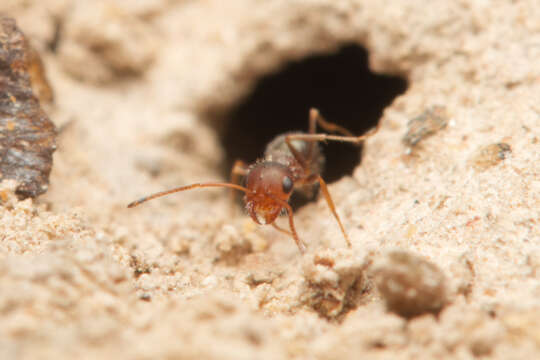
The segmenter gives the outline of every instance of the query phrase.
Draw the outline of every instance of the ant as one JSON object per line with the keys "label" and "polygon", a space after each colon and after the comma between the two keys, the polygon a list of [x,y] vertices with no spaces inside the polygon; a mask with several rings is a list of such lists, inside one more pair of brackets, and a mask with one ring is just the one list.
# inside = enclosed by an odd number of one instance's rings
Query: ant
{"label": "ant", "polygon": [[[321,175],[325,159],[318,142],[325,142],[329,140],[359,144],[379,130],[380,121],[374,129],[361,136],[355,136],[343,127],[329,122],[324,119],[317,109],[311,108],[309,114],[309,133],[294,132],[280,135],[273,139],[267,146],[264,154],[264,158],[249,166],[240,160],[236,161],[231,171],[231,183],[215,182],[197,183],[160,192],[144,197],[129,204],[128,208],[135,207],[146,201],[173,193],[197,188],[212,187],[224,187],[245,192],[244,200],[247,211],[253,220],[259,225],[270,224],[279,231],[287,234],[293,238],[301,253],[305,253],[306,246],[298,236],[293,222],[293,211],[288,201],[294,189],[302,191],[311,190],[318,183],[329,207],[339,226],[348,246],[351,247],[351,242],[336,211],[335,206],[326,184]],[[285,210],[288,215],[290,231],[280,228],[275,222],[276,218]],[[339,133],[342,135],[333,135],[322,133],[315,133],[317,125],[329,132]],[[245,186],[238,185],[239,176],[245,176]],[[231,197],[234,202],[234,191],[231,191]]]}

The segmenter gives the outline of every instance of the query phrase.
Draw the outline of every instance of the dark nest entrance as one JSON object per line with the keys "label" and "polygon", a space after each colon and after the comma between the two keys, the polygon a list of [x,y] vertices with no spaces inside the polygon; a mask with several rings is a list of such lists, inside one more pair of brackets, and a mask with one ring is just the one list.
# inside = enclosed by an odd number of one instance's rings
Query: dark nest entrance
{"label": "dark nest entrance", "polygon": [[[368,67],[366,50],[358,46],[346,46],[335,54],[314,56],[286,65],[281,71],[261,78],[253,91],[227,115],[226,128],[222,134],[222,141],[226,150],[226,169],[229,170],[236,159],[242,159],[250,164],[263,154],[265,146],[272,138],[281,133],[297,130],[307,131],[308,121],[308,111],[310,107],[317,107],[328,121],[334,122],[359,135],[376,125],[385,107],[389,105],[395,97],[404,92],[407,87],[406,80],[399,77],[373,74]],[[323,146],[326,157],[326,169],[323,176],[328,182],[333,182],[348,174],[359,164],[361,157],[361,150],[349,144],[329,143]]]}

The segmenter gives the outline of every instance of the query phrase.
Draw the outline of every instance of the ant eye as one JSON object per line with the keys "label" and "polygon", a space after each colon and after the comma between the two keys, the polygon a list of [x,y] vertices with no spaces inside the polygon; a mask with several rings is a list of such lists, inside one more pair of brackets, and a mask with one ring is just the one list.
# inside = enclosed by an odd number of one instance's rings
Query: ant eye
{"label": "ant eye", "polygon": [[284,193],[288,193],[292,190],[293,186],[293,183],[290,177],[286,176],[288,177],[284,177],[282,183],[282,188],[284,192]]}

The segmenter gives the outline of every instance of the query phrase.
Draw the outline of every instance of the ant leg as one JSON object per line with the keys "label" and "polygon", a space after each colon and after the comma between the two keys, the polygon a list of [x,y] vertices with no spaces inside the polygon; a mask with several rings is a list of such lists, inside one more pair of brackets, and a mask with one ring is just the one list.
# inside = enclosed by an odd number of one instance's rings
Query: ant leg
{"label": "ant leg", "polygon": [[351,243],[349,238],[343,226],[339,216],[336,211],[334,203],[328,190],[327,186],[325,182],[320,175],[319,177],[318,175],[318,180],[322,191],[326,200],[327,204],[329,207],[332,213],[337,221],[343,235],[347,243],[348,247],[351,247]]}
{"label": "ant leg", "polygon": [[292,236],[299,249],[299,251],[303,254],[305,253],[306,249],[306,247],[304,243],[298,236],[294,225],[293,216],[293,212],[292,208],[287,202],[282,200],[276,199],[287,211],[289,219],[289,224],[291,232],[289,233],[285,230],[280,228],[274,223],[272,223],[273,226],[280,231],[287,233],[291,236]]}
{"label": "ant leg", "polygon": [[[355,135],[348,130],[341,126],[334,123],[328,122],[320,113],[318,109],[314,108],[310,108],[309,115],[309,129],[308,134],[316,134],[316,129],[317,125],[327,132],[339,133],[345,136],[354,137]],[[308,146],[309,146],[307,158],[311,158],[313,150],[314,145],[314,141],[310,141]]]}
{"label": "ant leg", "polygon": [[231,170],[230,178],[231,182],[232,183],[236,184],[238,181],[239,176],[243,176],[247,175],[248,169],[248,167],[246,163],[241,160],[236,160]]}
{"label": "ant leg", "polygon": [[[240,176],[244,176],[247,175],[248,169],[248,167],[246,163],[241,160],[236,160],[231,170],[230,178],[230,182],[234,184],[238,184],[239,178]],[[234,205],[235,199],[236,194],[232,188],[230,192],[231,214],[235,214],[235,209]]]}
{"label": "ant leg", "polygon": [[[314,142],[319,141],[323,141],[325,142],[329,140],[343,142],[347,142],[355,144],[359,144],[368,138],[376,134],[380,128],[381,122],[379,121],[376,127],[370,130],[366,133],[360,136],[355,136],[348,130],[336,124],[328,122],[322,117],[317,109],[311,107],[310,112],[310,117],[309,134],[304,134],[300,133],[287,135],[285,141],[289,149],[295,158],[301,165],[305,169],[309,169],[309,165],[306,159],[292,144],[292,140],[302,140],[310,143],[309,146],[307,159],[310,159],[313,150]],[[344,135],[334,135],[322,133],[318,134],[315,133],[317,124],[327,131],[342,133]]]}
{"label": "ant leg", "polygon": [[293,236],[291,232],[280,227],[274,222],[273,221],[272,225],[275,229],[292,237]]}
{"label": "ant leg", "polygon": [[[332,141],[347,142],[351,143],[358,144],[362,142],[368,138],[374,135],[379,129],[379,124],[376,128],[372,129],[363,135],[359,136],[344,136],[325,134],[292,134],[287,136],[286,139],[287,144],[291,147],[290,142],[292,140],[301,140],[315,142],[313,141],[318,141],[325,142],[330,140]],[[293,154],[296,157],[295,151]]]}
{"label": "ant leg", "polygon": [[[303,134],[292,134],[290,135],[285,136],[285,142],[293,156],[300,164],[304,169],[309,169],[309,165],[306,159],[293,145],[291,141],[295,139],[297,135],[305,135]],[[309,152],[312,148],[310,147]]]}
{"label": "ant leg", "polygon": [[340,133],[345,136],[354,137],[355,135],[348,130],[341,126],[334,123],[328,122],[320,113],[317,109],[311,107],[310,111],[310,115],[309,134],[316,134],[316,128],[317,124],[323,129],[328,132]]}
{"label": "ant leg", "polygon": [[[346,129],[336,124],[326,121],[316,108],[310,108],[310,117],[309,134],[292,134],[286,137],[287,144],[291,147],[290,142],[292,140],[301,140],[313,142],[316,141],[326,141],[330,140],[334,141],[347,142],[358,144],[377,133],[380,127],[381,123],[379,120],[376,127],[370,130],[362,136],[356,136]],[[317,124],[326,131],[331,132],[337,132],[343,135],[316,134],[316,126]],[[293,154],[297,158],[297,154],[291,150]]]}

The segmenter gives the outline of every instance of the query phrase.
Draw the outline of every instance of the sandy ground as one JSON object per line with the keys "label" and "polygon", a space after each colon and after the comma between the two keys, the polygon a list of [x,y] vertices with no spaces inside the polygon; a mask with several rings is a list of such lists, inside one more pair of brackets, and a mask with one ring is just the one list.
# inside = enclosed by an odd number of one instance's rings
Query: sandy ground
{"label": "sandy ground", "polygon": [[[540,5],[537,0],[509,1],[285,1],[155,0],[149,1],[3,0],[0,10],[10,14],[42,53],[56,100],[46,111],[61,130],[47,194],[35,200],[17,201],[9,181],[2,184],[5,201],[0,209],[0,359],[357,359],[363,356],[385,359],[531,359],[540,357]],[[211,117],[227,111],[249,93],[260,77],[280,69],[285,63],[318,53],[329,53],[350,42],[366,47],[372,71],[406,76],[409,89],[385,109],[380,132],[366,143],[361,167],[329,187],[353,243],[348,249],[322,198],[295,212],[297,229],[309,248],[302,257],[291,239],[268,226],[258,227],[245,215],[230,216],[228,195],[220,189],[184,193],[127,210],[126,204],[144,194],[195,181],[223,179],[220,167],[224,157]],[[445,126],[410,149],[401,141],[411,126],[408,121],[436,106],[445,108]]]}

